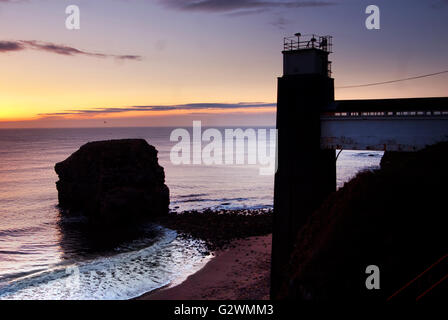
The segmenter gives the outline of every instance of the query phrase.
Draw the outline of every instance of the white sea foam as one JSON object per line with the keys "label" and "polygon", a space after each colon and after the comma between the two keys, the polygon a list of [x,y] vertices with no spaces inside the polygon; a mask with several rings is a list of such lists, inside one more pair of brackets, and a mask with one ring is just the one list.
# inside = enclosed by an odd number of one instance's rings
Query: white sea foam
{"label": "white sea foam", "polygon": [[55,268],[41,273],[21,278],[0,289],[0,299],[94,299],[128,299],[136,297],[144,293],[166,285],[180,277],[184,277],[198,269],[198,265],[205,259],[201,253],[205,247],[202,241],[179,239],[176,232],[172,230],[161,228],[162,235],[158,241],[149,247],[137,251],[122,253],[108,257],[102,257],[72,265]]}
{"label": "white sea foam", "polygon": [[[107,257],[91,243],[80,233],[61,223],[60,213],[55,206],[58,202],[55,182],[58,178],[54,170],[54,164],[65,159],[87,141],[129,138],[144,138],[158,149],[159,163],[165,168],[166,182],[170,189],[171,209],[176,211],[214,209],[272,208],[274,177],[260,175],[257,166],[236,165],[232,166],[213,165],[207,166],[173,165],[170,160],[170,151],[174,144],[169,138],[173,128],[82,128],[78,129],[24,129],[2,130],[0,137],[0,210],[1,214],[0,233],[0,299],[126,299],[165,285],[174,279],[182,278],[194,271],[193,266],[201,263],[202,251],[196,242],[190,242],[178,239],[173,231],[167,231],[152,245],[152,235],[138,243],[120,243],[120,249]],[[378,167],[382,153],[373,151],[347,151],[341,153],[337,162],[337,182],[339,188],[360,170]],[[79,270],[79,282],[75,273],[66,274],[66,267],[76,267],[72,271]]]}

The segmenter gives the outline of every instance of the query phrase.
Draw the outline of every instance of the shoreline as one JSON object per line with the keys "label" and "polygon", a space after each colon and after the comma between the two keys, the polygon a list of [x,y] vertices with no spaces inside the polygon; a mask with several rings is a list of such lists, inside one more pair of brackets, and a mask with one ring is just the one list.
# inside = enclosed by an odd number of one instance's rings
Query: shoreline
{"label": "shoreline", "polygon": [[272,234],[261,236],[254,236],[233,241],[224,249],[215,250],[213,257],[200,269],[186,278],[183,282],[177,283],[171,283],[165,286],[144,294],[134,299],[141,300],[254,300],[269,300],[270,268]]}

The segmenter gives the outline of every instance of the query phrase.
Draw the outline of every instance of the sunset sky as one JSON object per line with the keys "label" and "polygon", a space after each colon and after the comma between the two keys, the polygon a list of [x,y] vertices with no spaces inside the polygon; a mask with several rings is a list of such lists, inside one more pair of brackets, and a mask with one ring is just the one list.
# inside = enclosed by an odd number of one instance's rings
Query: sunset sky
{"label": "sunset sky", "polygon": [[[209,125],[272,125],[275,118],[276,80],[282,73],[282,38],[298,32],[333,35],[334,48],[331,57],[336,87],[404,78],[448,70],[448,0],[345,0],[300,1],[296,0],[16,0],[0,0],[0,128],[15,127],[142,126],[188,125],[193,120],[202,120]],[[336,99],[448,96],[448,73],[434,77],[380,86],[349,89],[336,89]],[[376,4],[381,9],[381,30],[366,30],[364,23],[367,16],[364,11],[369,4]],[[81,30],[65,29],[65,8],[73,3],[81,9]]]}

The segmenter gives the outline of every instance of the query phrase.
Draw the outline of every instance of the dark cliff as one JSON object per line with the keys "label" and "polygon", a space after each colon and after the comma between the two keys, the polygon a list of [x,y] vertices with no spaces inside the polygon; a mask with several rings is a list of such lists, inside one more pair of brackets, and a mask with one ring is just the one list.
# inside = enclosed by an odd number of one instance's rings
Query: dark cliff
{"label": "dark cliff", "polygon": [[[284,283],[280,298],[298,299],[304,301],[385,301],[406,284],[434,263],[440,260],[439,264],[389,300],[409,300],[413,301],[444,276],[448,266],[448,261],[441,261],[448,252],[447,214],[448,154],[448,143],[441,143],[414,153],[387,152],[384,156],[379,170],[361,173],[339,190],[331,195],[311,217],[303,228],[298,233],[293,254],[289,268],[288,282]],[[380,270],[380,290],[367,290],[365,284],[367,276],[365,268],[369,265],[377,265]],[[435,287],[421,299],[435,299],[443,297],[447,289],[446,284]]]}

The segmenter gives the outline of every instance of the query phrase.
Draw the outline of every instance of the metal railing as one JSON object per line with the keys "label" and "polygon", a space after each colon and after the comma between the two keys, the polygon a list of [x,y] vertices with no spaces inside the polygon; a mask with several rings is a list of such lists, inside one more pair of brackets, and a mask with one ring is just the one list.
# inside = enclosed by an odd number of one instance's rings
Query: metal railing
{"label": "metal railing", "polygon": [[333,52],[332,51],[332,36],[319,36],[314,34],[306,35],[301,35],[300,33],[296,33],[293,37],[284,37],[284,45],[283,47],[284,51],[291,51],[309,49],[319,49],[329,53]]}
{"label": "metal railing", "polygon": [[431,110],[431,111],[425,110],[427,111],[374,111],[370,112],[366,111],[355,112],[351,111],[347,112],[323,112],[320,117],[330,118],[334,117],[335,118],[343,118],[376,117],[380,117],[384,118],[393,117],[401,117],[405,118],[410,117],[448,117],[448,111],[438,111],[440,110],[435,111]]}

